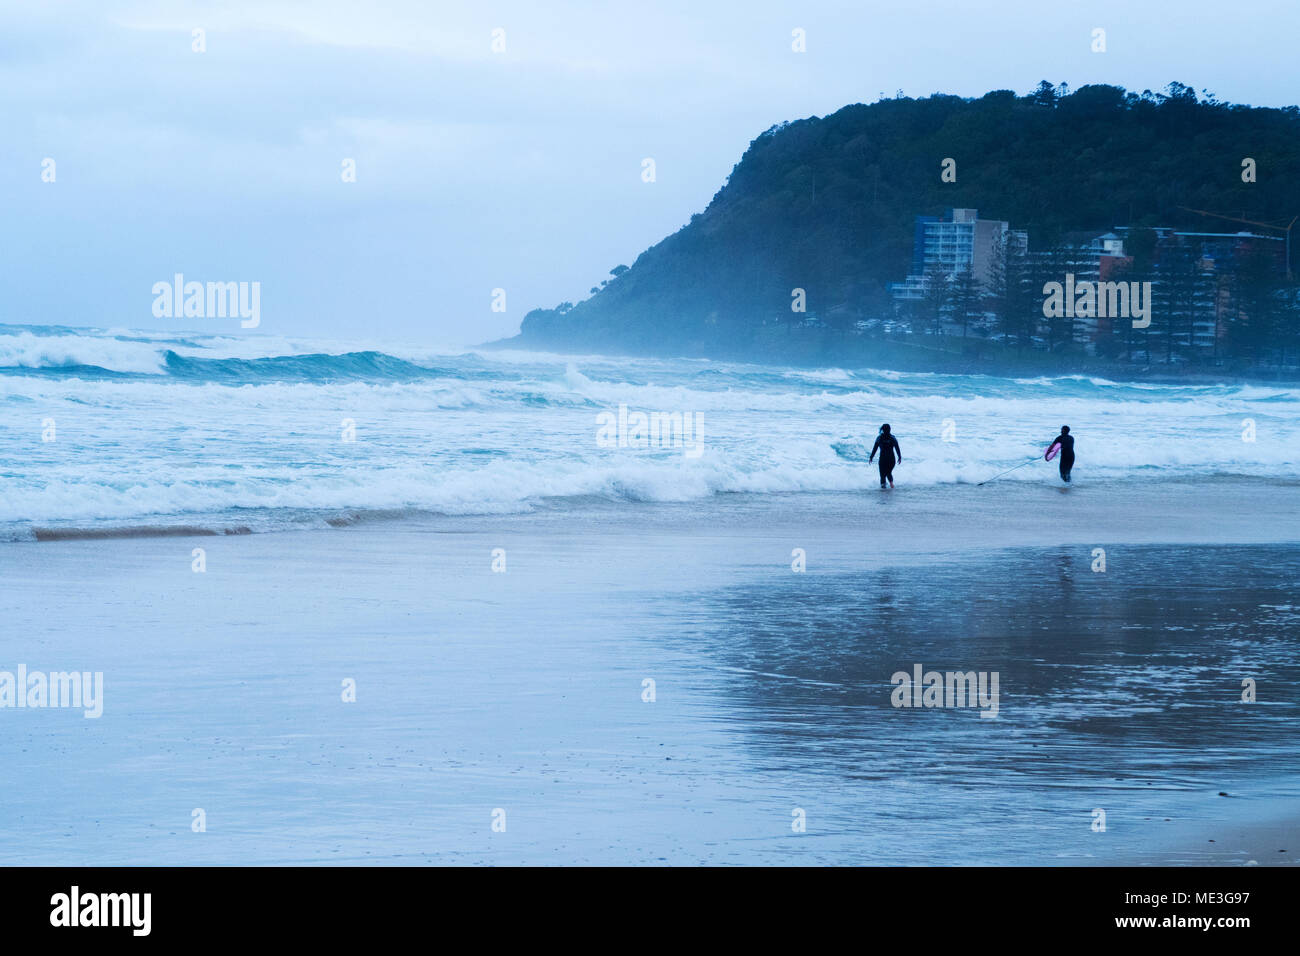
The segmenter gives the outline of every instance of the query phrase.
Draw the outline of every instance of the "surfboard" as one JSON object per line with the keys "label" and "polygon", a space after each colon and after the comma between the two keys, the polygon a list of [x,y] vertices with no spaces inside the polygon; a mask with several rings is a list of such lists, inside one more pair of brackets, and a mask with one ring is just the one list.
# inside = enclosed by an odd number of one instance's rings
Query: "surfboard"
{"label": "surfboard", "polygon": [[1047,449],[1044,456],[1046,461],[1051,461],[1059,454],[1061,447],[1060,441],[1054,441]]}
{"label": "surfboard", "polygon": [[832,444],[832,448],[840,458],[848,461],[867,462],[870,456],[870,449],[863,445],[846,439]]}

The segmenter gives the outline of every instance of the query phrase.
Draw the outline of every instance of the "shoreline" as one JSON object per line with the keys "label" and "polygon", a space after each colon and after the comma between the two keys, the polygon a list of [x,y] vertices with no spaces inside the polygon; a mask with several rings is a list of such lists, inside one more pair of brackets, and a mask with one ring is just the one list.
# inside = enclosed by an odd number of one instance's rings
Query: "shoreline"
{"label": "shoreline", "polygon": [[35,544],[51,545],[86,540],[126,540],[139,538],[261,536],[265,534],[400,529],[471,532],[482,529],[566,528],[598,532],[603,524],[667,531],[692,531],[703,511],[714,526],[739,528],[755,519],[780,532],[842,530],[868,535],[878,530],[882,517],[910,536],[890,539],[889,548],[895,551],[931,551],[1049,545],[1093,540],[1120,543],[1300,543],[1300,482],[1258,478],[1175,479],[1152,482],[1078,479],[1068,487],[1048,479],[1030,482],[1010,480],[989,484],[908,485],[900,467],[897,487],[889,491],[748,493],[728,492],[686,501],[641,501],[594,496],[535,499],[522,511],[457,515],[419,509],[339,509],[206,517],[190,515],[123,519],[123,524],[43,524],[14,527],[0,545]]}

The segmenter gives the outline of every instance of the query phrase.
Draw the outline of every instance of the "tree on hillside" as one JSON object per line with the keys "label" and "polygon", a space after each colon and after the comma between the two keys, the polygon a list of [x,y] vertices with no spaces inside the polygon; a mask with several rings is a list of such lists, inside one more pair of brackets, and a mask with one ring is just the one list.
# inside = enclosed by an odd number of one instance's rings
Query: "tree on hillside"
{"label": "tree on hillside", "polygon": [[1277,342],[1285,339],[1288,331],[1283,320],[1289,314],[1294,320],[1294,312],[1287,307],[1286,298],[1288,290],[1287,283],[1280,277],[1273,257],[1257,247],[1239,257],[1232,287],[1233,316],[1229,331],[1230,341],[1254,362],[1262,361],[1268,349]]}
{"label": "tree on hillside", "polygon": [[961,334],[963,339],[967,338],[969,326],[972,320],[982,325],[983,321],[983,310],[984,290],[981,284],[969,270],[960,270],[950,281],[951,297],[951,319],[961,326]]}
{"label": "tree on hillside", "polygon": [[1160,259],[1158,281],[1153,290],[1154,299],[1152,322],[1164,344],[1166,365],[1172,363],[1176,349],[1190,359],[1195,353],[1195,329],[1197,322],[1206,317],[1206,277],[1199,263],[1199,251],[1189,245],[1179,244],[1167,249]]}
{"label": "tree on hillside", "polygon": [[937,336],[942,334],[943,323],[951,308],[952,296],[948,275],[941,270],[935,269],[927,273],[924,291],[914,313],[919,321],[913,330],[928,332]]}
{"label": "tree on hillside", "polygon": [[[1078,250],[1072,245],[1062,240],[1058,240],[1034,257],[1034,286],[1041,291],[1048,283],[1058,283],[1063,287],[1070,286],[1069,277],[1081,271]],[[1067,301],[1060,314],[1049,317],[1044,316],[1048,350],[1054,351],[1073,342],[1075,330],[1075,320],[1073,303]]]}
{"label": "tree on hillside", "polygon": [[1029,348],[1043,318],[1042,312],[1043,298],[1040,292],[1041,286],[1034,288],[1032,262],[1028,256],[1012,255],[1006,257],[1004,265],[994,270],[990,295],[990,307],[995,315],[999,331],[1013,339],[1019,351]]}

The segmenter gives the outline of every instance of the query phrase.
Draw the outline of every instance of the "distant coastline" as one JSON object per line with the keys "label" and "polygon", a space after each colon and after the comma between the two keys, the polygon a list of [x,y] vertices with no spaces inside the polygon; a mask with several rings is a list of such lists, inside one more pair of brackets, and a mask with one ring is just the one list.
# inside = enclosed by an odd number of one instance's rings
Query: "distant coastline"
{"label": "distant coastline", "polygon": [[611,357],[704,359],[798,368],[888,369],[892,371],[1001,376],[1006,377],[1091,375],[1118,381],[1176,383],[1207,383],[1229,381],[1252,381],[1300,385],[1300,368],[1201,367],[1176,365],[1124,363],[1071,353],[1022,352],[991,342],[982,342],[966,353],[957,348],[917,345],[895,339],[863,337],[848,340],[814,335],[792,337],[789,341],[763,348],[730,348],[720,345],[707,350],[687,351],[621,348],[617,343],[561,342],[523,335],[482,343],[474,348],[493,351],[512,349],[607,355]]}
{"label": "distant coastline", "polygon": [[616,265],[583,300],[529,311],[516,336],[486,346],[660,357],[701,357],[791,365],[1002,374],[1100,374],[1119,378],[1300,380],[1300,286],[1292,233],[1300,213],[1300,111],[1225,103],[1175,81],[1162,94],[1094,84],[1073,91],[1044,82],[1028,96],[1001,89],[976,99],[937,94],[923,99],[894,98],[772,127],[754,140],[707,208],[628,265]]}

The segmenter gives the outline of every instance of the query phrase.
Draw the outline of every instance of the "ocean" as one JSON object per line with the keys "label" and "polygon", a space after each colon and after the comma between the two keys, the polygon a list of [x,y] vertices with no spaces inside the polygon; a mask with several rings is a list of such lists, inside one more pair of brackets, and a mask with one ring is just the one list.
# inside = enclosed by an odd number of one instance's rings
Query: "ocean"
{"label": "ocean", "polygon": [[[0,622],[0,862],[58,864],[1279,864],[1296,860],[1300,699],[1298,390],[1282,385],[1125,383],[1085,377],[1015,379],[409,347],[290,339],[0,326]],[[11,676],[78,673],[96,681],[93,706],[15,706]],[[896,490],[884,492],[862,453],[887,420],[902,445]],[[1077,436],[1074,482],[1066,487],[1040,455],[1063,423]],[[970,674],[972,695],[928,700],[918,687],[932,674]]]}
{"label": "ocean", "polygon": [[[1080,376],[1023,379],[844,369],[800,370],[715,362],[426,349],[249,335],[241,337],[0,325],[0,540],[31,540],[35,529],[72,534],[126,528],[257,532],[327,526],[368,516],[508,514],[585,502],[698,502],[703,510],[724,494],[852,493],[878,487],[878,474],[862,463],[882,422],[891,423],[904,457],[895,478],[912,487],[971,485],[1037,456],[1066,423],[1076,437],[1076,481],[1094,483],[1251,478],[1293,483],[1300,458],[1300,385],[1131,383]],[[637,435],[618,422],[623,415],[681,415],[692,429],[638,447]],[[1042,483],[1055,469],[1042,463],[1015,471],[998,481]],[[619,434],[601,435],[602,413]]]}

